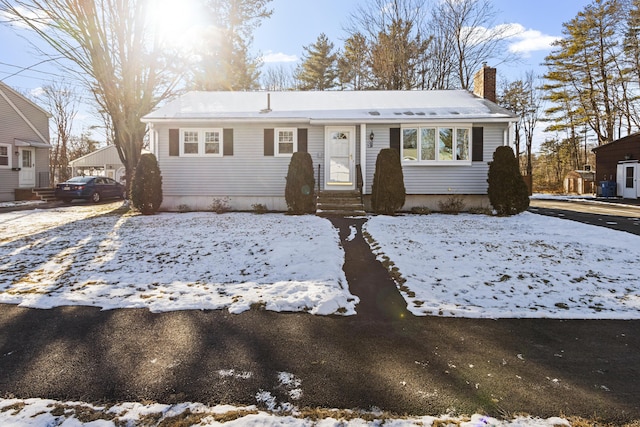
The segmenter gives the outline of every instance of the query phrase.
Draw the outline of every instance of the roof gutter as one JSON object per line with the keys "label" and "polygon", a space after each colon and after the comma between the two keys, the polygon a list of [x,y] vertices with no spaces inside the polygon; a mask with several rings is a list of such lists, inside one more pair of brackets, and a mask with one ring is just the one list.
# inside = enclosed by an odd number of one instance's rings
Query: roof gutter
{"label": "roof gutter", "polygon": [[179,122],[200,123],[209,123],[213,122],[218,123],[236,123],[240,122],[245,123],[264,123],[275,122],[298,123],[302,123],[309,124],[311,119],[305,118],[269,117],[261,118],[253,117],[249,118],[245,117],[235,118],[216,118],[212,117],[208,118],[146,118],[142,117],[141,122],[146,123],[153,123],[158,124]]}
{"label": "roof gutter", "polygon": [[518,118],[510,117],[492,118],[464,117],[455,118],[447,117],[431,117],[427,118],[423,117],[418,118],[414,117],[409,118],[405,116],[400,118],[380,118],[376,119],[371,117],[353,118],[342,119],[338,118],[330,118],[316,119],[310,118],[272,117],[256,118],[258,117],[216,118],[212,117],[208,118],[143,118],[140,120],[144,123],[162,124],[179,122],[198,123],[209,123],[213,122],[218,123],[272,123],[276,122],[291,123],[300,123],[314,125],[339,125],[368,124],[396,124],[419,123],[467,122],[484,123],[514,123],[518,121]]}

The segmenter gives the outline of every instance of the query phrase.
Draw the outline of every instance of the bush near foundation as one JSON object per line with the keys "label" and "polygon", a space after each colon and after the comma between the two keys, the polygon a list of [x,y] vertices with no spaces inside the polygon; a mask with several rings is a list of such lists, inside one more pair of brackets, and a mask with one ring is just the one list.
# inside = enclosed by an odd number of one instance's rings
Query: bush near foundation
{"label": "bush near foundation", "polygon": [[372,194],[371,201],[374,212],[381,214],[392,215],[404,205],[406,196],[406,192],[404,184],[402,166],[401,166],[399,153],[395,149],[387,148],[380,151],[377,157],[372,187]]}
{"label": "bush near foundation", "polygon": [[489,163],[488,181],[488,194],[490,202],[497,214],[501,216],[508,216],[517,214],[526,210],[529,206],[529,194],[527,186],[519,170],[518,162],[511,147],[503,146],[497,148],[493,155],[493,161]]}
{"label": "bush near foundation", "polygon": [[151,215],[158,211],[162,202],[162,179],[160,170],[155,156],[151,153],[146,153],[141,155],[134,174],[130,194],[133,207],[145,215]]}
{"label": "bush near foundation", "polygon": [[296,214],[313,213],[315,210],[314,190],[315,182],[313,166],[313,162],[310,154],[305,152],[297,152],[292,155],[286,178],[285,197],[286,203],[290,213]]}

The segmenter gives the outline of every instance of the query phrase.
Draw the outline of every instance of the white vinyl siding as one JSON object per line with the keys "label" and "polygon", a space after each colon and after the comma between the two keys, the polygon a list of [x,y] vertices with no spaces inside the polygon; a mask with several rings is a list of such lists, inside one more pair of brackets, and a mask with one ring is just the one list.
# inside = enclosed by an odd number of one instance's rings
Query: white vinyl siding
{"label": "white vinyl siding", "polygon": [[[15,155],[16,148],[14,144],[14,139],[42,142],[49,142],[49,127],[47,113],[22,97],[5,85],[0,84],[0,89],[33,125],[47,141],[42,141],[39,136],[23,119],[4,98],[0,97],[0,144],[8,147],[9,161],[10,167],[0,167],[0,201],[13,201],[15,197],[15,190],[19,185],[19,172],[10,169],[19,167],[18,159]],[[49,168],[49,150],[45,148],[35,148],[36,184],[37,186],[39,174],[48,174]]]}
{"label": "white vinyl siding", "polygon": [[213,198],[255,196],[284,197],[286,178],[291,157],[264,156],[264,128],[281,129],[285,126],[296,130],[299,127],[308,129],[308,151],[311,155],[314,163],[314,176],[317,180],[317,165],[323,161],[324,139],[324,126],[317,126],[284,124],[280,126],[236,123],[224,124],[224,128],[233,128],[233,156],[216,157],[195,156],[187,157],[169,156],[169,128],[178,128],[174,124],[164,127],[156,126],[159,138],[158,159],[163,178],[163,196],[200,196]]}

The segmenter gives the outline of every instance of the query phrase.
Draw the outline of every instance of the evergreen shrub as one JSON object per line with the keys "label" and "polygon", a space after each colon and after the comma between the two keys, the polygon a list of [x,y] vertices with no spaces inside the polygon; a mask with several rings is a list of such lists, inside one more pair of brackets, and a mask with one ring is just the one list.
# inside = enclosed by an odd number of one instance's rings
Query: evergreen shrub
{"label": "evergreen shrub", "polygon": [[155,156],[151,153],[146,153],[141,155],[135,170],[131,186],[131,200],[133,207],[145,215],[152,215],[159,209],[163,199],[162,192],[162,179],[160,170]]}
{"label": "evergreen shrub", "polygon": [[286,203],[290,213],[296,214],[313,213],[315,209],[314,190],[315,182],[313,166],[313,162],[310,154],[305,152],[297,152],[292,154],[286,178],[285,197]]}
{"label": "evergreen shrub", "polygon": [[493,161],[489,163],[488,181],[488,194],[490,202],[497,214],[501,216],[515,215],[524,211],[529,207],[529,194],[527,186],[519,170],[518,162],[511,147],[502,146],[497,148],[493,155]]}
{"label": "evergreen shrub", "polygon": [[377,157],[372,187],[372,194],[371,201],[374,212],[381,214],[392,215],[404,205],[406,196],[406,192],[405,188],[402,168],[398,151],[390,148],[380,150]]}

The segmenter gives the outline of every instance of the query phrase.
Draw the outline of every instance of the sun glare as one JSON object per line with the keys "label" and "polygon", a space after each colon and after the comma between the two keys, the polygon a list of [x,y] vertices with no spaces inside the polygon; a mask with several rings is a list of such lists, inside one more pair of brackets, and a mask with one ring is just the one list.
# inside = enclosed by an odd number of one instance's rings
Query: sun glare
{"label": "sun glare", "polygon": [[198,41],[206,27],[206,23],[203,19],[204,15],[199,2],[192,0],[157,0],[152,2],[153,6],[150,12],[150,23],[155,27],[160,41],[167,46],[190,50]]}

